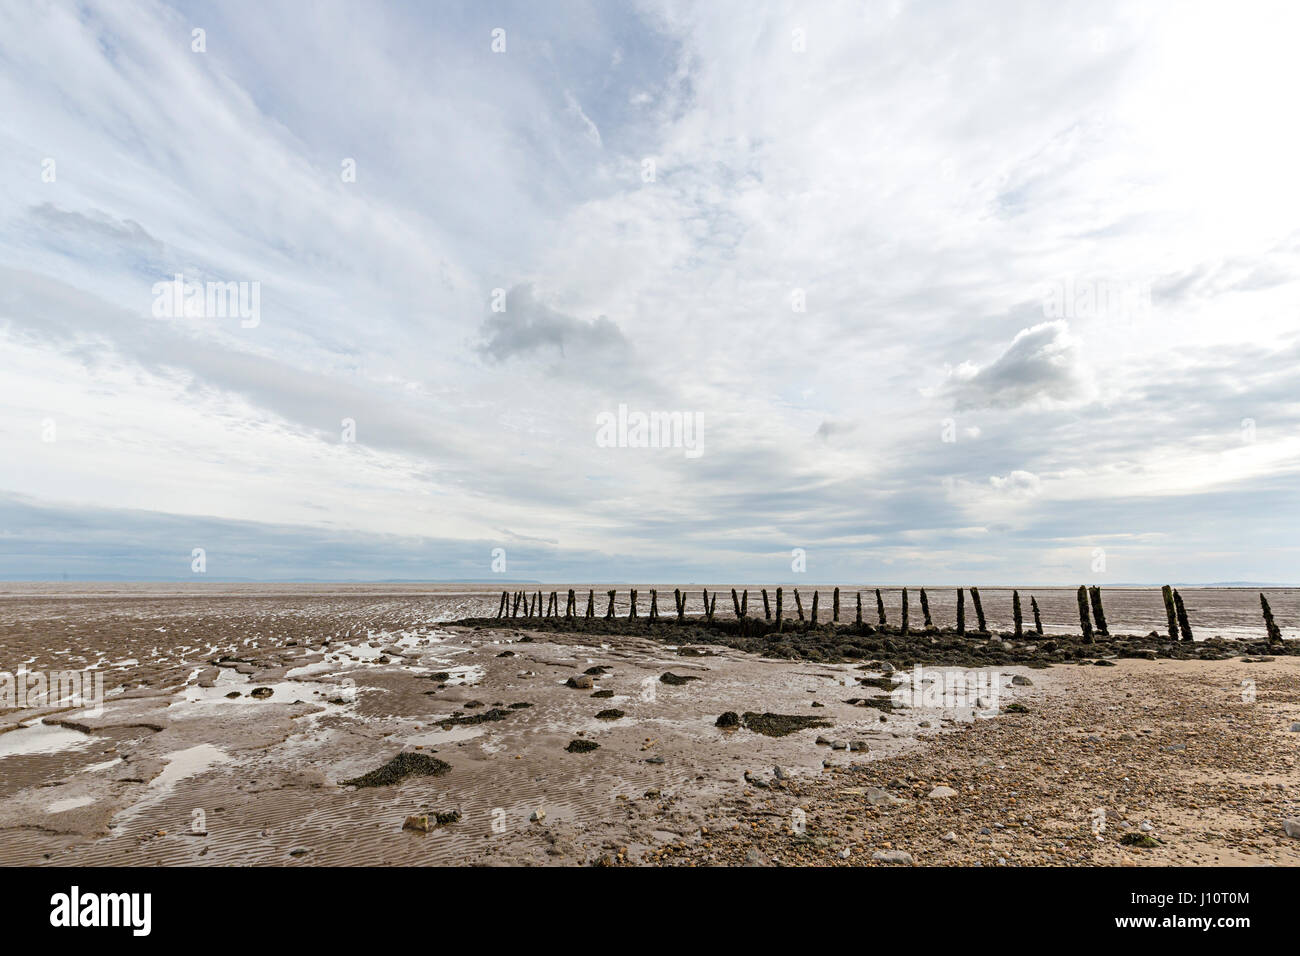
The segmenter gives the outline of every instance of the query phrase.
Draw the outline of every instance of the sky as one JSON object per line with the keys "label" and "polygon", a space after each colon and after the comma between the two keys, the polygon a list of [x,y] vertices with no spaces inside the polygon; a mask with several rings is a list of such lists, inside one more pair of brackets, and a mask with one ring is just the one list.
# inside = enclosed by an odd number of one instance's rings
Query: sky
{"label": "sky", "polygon": [[601,2],[35,3],[0,3],[0,578],[644,581],[1006,584],[1300,582],[1300,269],[1299,7],[1292,3]]}

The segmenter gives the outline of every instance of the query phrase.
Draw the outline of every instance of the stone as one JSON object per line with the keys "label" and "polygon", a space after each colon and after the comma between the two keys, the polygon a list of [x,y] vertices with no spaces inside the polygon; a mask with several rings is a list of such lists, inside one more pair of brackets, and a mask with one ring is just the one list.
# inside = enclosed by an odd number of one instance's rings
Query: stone
{"label": "stone", "polygon": [[928,795],[928,799],[942,799],[957,796],[957,792],[955,789],[941,785],[932,789]]}
{"label": "stone", "polygon": [[868,803],[874,806],[890,804],[899,802],[897,798],[884,789],[872,786],[866,788],[865,796]]}
{"label": "stone", "polygon": [[594,685],[591,677],[586,675],[577,675],[569,678],[566,682],[566,686],[576,689],[592,689]]}
{"label": "stone", "polygon": [[542,822],[546,819],[546,814],[544,810],[539,808],[530,814],[530,822]]}
{"label": "stone", "polygon": [[941,839],[947,842],[957,842],[957,836],[954,831],[950,831],[941,837]]}
{"label": "stone", "polygon": [[268,687],[258,687],[250,691],[250,696],[259,699],[264,699],[273,696],[274,691]]}
{"label": "stone", "polygon": [[832,741],[831,746],[833,750],[848,750],[848,742],[841,739]]}
{"label": "stone", "polygon": [[414,831],[427,833],[432,830],[427,814],[414,815],[407,816],[403,825],[403,829],[409,829]]}
{"label": "stone", "polygon": [[867,741],[855,740],[850,742],[849,749],[854,752],[861,752],[866,751],[869,749]]}
{"label": "stone", "polygon": [[1033,686],[1032,681],[1027,677],[1018,674],[1012,676],[1012,684],[1016,686]]}
{"label": "stone", "polygon": [[874,861],[890,864],[901,865],[913,865],[913,859],[911,854],[905,851],[897,850],[883,850],[881,851],[876,851],[871,855]]}
{"label": "stone", "polygon": [[1289,837],[1296,838],[1300,838],[1300,818],[1293,818],[1284,821],[1284,831]]}

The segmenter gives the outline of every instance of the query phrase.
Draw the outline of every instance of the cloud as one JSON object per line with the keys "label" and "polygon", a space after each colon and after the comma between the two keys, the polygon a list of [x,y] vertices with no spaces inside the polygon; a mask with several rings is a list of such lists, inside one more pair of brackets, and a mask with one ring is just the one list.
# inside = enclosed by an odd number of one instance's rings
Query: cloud
{"label": "cloud", "polygon": [[548,357],[568,358],[576,361],[591,360],[604,356],[623,356],[629,351],[629,344],[617,324],[602,315],[590,320],[583,320],[561,313],[542,302],[530,282],[511,287],[505,298],[505,310],[491,315],[481,326],[482,343],[478,347],[479,354],[488,361],[503,362],[509,359],[539,354]]}
{"label": "cloud", "polygon": [[1094,388],[1089,372],[1084,365],[1078,340],[1069,333],[1068,323],[1062,319],[1041,323],[1020,331],[1001,355],[985,367],[963,364],[951,373],[946,393],[957,409],[1010,408],[1048,404],[1071,404],[1085,401],[1093,394]]}

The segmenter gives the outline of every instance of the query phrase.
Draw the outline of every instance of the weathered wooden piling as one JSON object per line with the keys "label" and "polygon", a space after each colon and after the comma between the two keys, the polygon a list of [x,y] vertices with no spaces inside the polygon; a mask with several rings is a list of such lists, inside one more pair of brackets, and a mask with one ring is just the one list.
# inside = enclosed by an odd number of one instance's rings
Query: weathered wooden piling
{"label": "weathered wooden piling", "polygon": [[507,605],[507,592],[503,590],[496,616],[499,620],[504,615]]}
{"label": "weathered wooden piling", "polygon": [[971,586],[970,591],[973,605],[976,613],[978,629],[978,633],[984,634],[988,632],[985,616],[982,607],[982,602],[979,593],[978,588]]}
{"label": "weathered wooden piling", "polygon": [[876,588],[875,593],[877,606],[878,620],[879,627],[883,627],[887,626],[886,614],[884,604],[880,589]]}
{"label": "weathered wooden piling", "polygon": [[631,619],[638,617],[637,599],[637,590],[631,588],[630,593],[630,606],[628,618]]}
{"label": "weathered wooden piling", "polygon": [[805,621],[805,617],[801,598],[798,589],[794,587],[793,591],[794,599],[796,604],[798,619],[801,623]]}
{"label": "weathered wooden piling", "polygon": [[1036,634],[1043,635],[1043,626],[1041,620],[1039,607],[1037,604],[1036,599],[1031,596],[1031,607],[1033,615]]}
{"label": "weathered wooden piling", "polygon": [[814,589],[811,607],[810,621],[812,625],[816,625],[818,621],[818,610],[819,592],[815,589]]}
{"label": "weathered wooden piling", "polygon": [[926,589],[924,587],[920,589],[920,600],[921,608],[923,613],[924,625],[927,631],[936,630],[932,618]]}
{"label": "weathered wooden piling", "polygon": [[1109,632],[1102,603],[1101,590],[1099,586],[1090,586],[1088,592],[1097,631],[1101,636],[1109,636]]}
{"label": "weathered wooden piling", "polygon": [[569,589],[567,594],[566,613],[566,618],[572,618],[576,616],[577,611],[575,589]]}
{"label": "weathered wooden piling", "polygon": [[702,589],[702,597],[704,605],[705,617],[707,621],[712,621],[712,615],[710,609],[709,593],[706,589]]}
{"label": "weathered wooden piling", "polygon": [[734,616],[738,619],[744,616],[741,611],[738,592],[735,588],[731,588],[731,597],[733,604],[733,608]]}
{"label": "weathered wooden piling", "polygon": [[965,594],[964,589],[958,588],[957,593],[956,628],[958,635],[965,635]]}
{"label": "weathered wooden piling", "polygon": [[781,630],[783,623],[782,619],[783,609],[783,588],[777,587],[775,595],[775,619],[778,631]]}
{"label": "weathered wooden piling", "polygon": [[1262,613],[1266,627],[1267,639],[1270,644],[1282,642],[1283,638],[1279,627],[1276,623],[1269,604],[1264,594],[1261,591],[1260,598]]}
{"label": "weathered wooden piling", "polygon": [[743,589],[741,593],[741,617],[747,617],[747,597],[748,593],[747,589]]}
{"label": "weathered wooden piling", "polygon": [[1080,586],[1077,591],[1077,601],[1082,635],[1084,643],[1093,643],[1093,630],[1089,612],[1089,604],[1085,586]]}
{"label": "weathered wooden piling", "polygon": [[833,604],[832,619],[833,623],[838,623],[840,618],[840,590],[837,586],[833,592]]}
{"label": "weathered wooden piling", "polygon": [[616,590],[610,590],[607,592],[608,596],[608,604],[607,611],[605,615],[606,619],[611,619],[615,617],[615,602]]}
{"label": "weathered wooden piling", "polygon": [[[559,616],[558,601],[558,594],[555,590],[550,593],[547,609],[547,616]],[[540,598],[540,591],[538,597]]]}
{"label": "weathered wooden piling", "polygon": [[1193,636],[1188,617],[1183,600],[1179,591],[1174,589],[1174,601],[1176,609],[1178,623],[1182,641],[1187,642],[1193,641]]}
{"label": "weathered wooden piling", "polygon": [[1016,637],[1021,637],[1023,633],[1023,623],[1021,603],[1018,591],[1013,590],[1013,615],[1014,633]]}
{"label": "weathered wooden piling", "polygon": [[716,591],[707,603],[707,620],[712,623],[716,610],[717,594]]}
{"label": "weathered wooden piling", "polygon": [[856,611],[855,624],[862,625],[862,603],[861,594],[860,591],[855,593],[856,599]]}
{"label": "weathered wooden piling", "polygon": [[901,601],[901,618],[900,633],[905,636],[909,633],[909,609],[908,590],[905,586],[902,590]]}
{"label": "weathered wooden piling", "polygon": [[762,595],[765,620],[771,620],[772,616],[769,601],[768,592],[766,588],[762,588]]}
{"label": "weathered wooden piling", "polygon": [[651,620],[657,620],[659,616],[657,605],[657,589],[650,589],[651,599],[650,614],[649,616]]}
{"label": "weathered wooden piling", "polygon": [[675,589],[674,594],[675,604],[677,617],[679,621],[683,620],[685,607],[684,600],[680,589]]}
{"label": "weathered wooden piling", "polygon": [[1170,641],[1178,641],[1178,628],[1176,610],[1172,587],[1165,584],[1162,588],[1162,594],[1167,616],[1167,627]]}
{"label": "weathered wooden piling", "polygon": [[585,615],[587,619],[593,619],[595,610],[594,603],[594,589],[589,589],[589,595]]}
{"label": "weathered wooden piling", "polygon": [[519,606],[523,592],[517,591],[514,596],[513,607],[511,617],[517,617],[518,615]]}

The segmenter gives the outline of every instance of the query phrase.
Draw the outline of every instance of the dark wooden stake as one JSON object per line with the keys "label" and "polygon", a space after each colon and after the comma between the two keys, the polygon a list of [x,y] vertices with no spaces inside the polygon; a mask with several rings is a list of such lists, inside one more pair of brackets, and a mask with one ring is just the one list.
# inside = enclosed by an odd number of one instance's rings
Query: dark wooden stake
{"label": "dark wooden stake", "polygon": [[743,589],[741,593],[741,617],[747,617],[747,589]]}
{"label": "dark wooden stake", "polygon": [[879,626],[883,628],[887,625],[886,614],[882,596],[878,587],[875,591],[876,602],[877,604],[878,620]]}
{"label": "dark wooden stake", "polygon": [[589,589],[589,595],[585,615],[588,620],[594,618],[594,589]]}
{"label": "dark wooden stake", "polygon": [[637,599],[637,590],[633,589],[630,592],[630,600],[629,619],[636,618],[638,617]]}
{"label": "dark wooden stake", "polygon": [[765,620],[771,620],[771,610],[769,602],[768,592],[766,588],[762,588],[762,595],[764,610]]}
{"label": "dark wooden stake", "polygon": [[816,625],[818,621],[818,607],[819,593],[815,588],[814,590],[811,608],[810,620],[811,624]]}
{"label": "dark wooden stake", "polygon": [[566,611],[566,618],[572,618],[576,616],[576,598],[574,589],[569,589],[567,594]]}
{"label": "dark wooden stake", "polygon": [[837,586],[833,592],[833,606],[832,619],[833,623],[838,623],[840,618],[840,590]]}
{"label": "dark wooden stake", "polygon": [[1181,635],[1182,641],[1187,642],[1193,641],[1193,636],[1188,617],[1183,600],[1179,591],[1174,589],[1174,601],[1176,609],[1179,628]]}
{"label": "dark wooden stake", "polygon": [[1089,614],[1089,604],[1085,586],[1080,586],[1077,591],[1077,600],[1083,643],[1093,643],[1093,630]]}
{"label": "dark wooden stake", "polygon": [[1102,602],[1101,591],[1100,586],[1089,586],[1089,596],[1092,609],[1093,615],[1098,633],[1103,636],[1109,636],[1109,631],[1107,625]]}
{"label": "dark wooden stake", "polygon": [[1040,615],[1040,611],[1035,598],[1031,597],[1031,608],[1034,620],[1036,634],[1043,635],[1043,628]]}
{"label": "dark wooden stake", "polygon": [[978,588],[972,587],[970,589],[973,605],[976,613],[978,629],[978,633],[984,634],[988,632],[986,621]]}
{"label": "dark wooden stake", "polygon": [[733,610],[734,616],[738,619],[743,616],[741,612],[738,593],[735,588],[731,588],[731,597],[733,604]]}
{"label": "dark wooden stake", "polygon": [[1178,628],[1176,610],[1172,587],[1168,585],[1162,586],[1162,595],[1167,615],[1167,627],[1170,641],[1178,641]]}
{"label": "dark wooden stake", "polygon": [[651,589],[651,596],[650,619],[655,620],[659,617],[657,605],[657,589]]}
{"label": "dark wooden stake", "polygon": [[674,595],[677,617],[679,621],[683,620],[685,607],[681,589],[674,589]]}
{"label": "dark wooden stake", "polygon": [[1267,639],[1270,644],[1283,642],[1283,638],[1279,627],[1276,623],[1269,604],[1264,594],[1261,591],[1260,596],[1261,608],[1266,627]]}
{"label": "dark wooden stake", "polygon": [[965,594],[964,590],[959,588],[957,592],[957,609],[956,613],[957,619],[957,632],[960,636],[965,634]]}
{"label": "dark wooden stake", "polygon": [[856,616],[855,621],[858,625],[862,624],[862,605],[861,594],[860,591],[856,593]]}
{"label": "dark wooden stake", "polygon": [[1021,603],[1018,591],[1013,591],[1013,613],[1014,633],[1016,637],[1021,637],[1023,633],[1023,623]]}
{"label": "dark wooden stake", "polygon": [[783,622],[782,617],[783,612],[782,608],[783,596],[783,588],[776,588],[775,603],[775,618],[778,632],[782,629]]}
{"label": "dark wooden stake", "polygon": [[611,590],[607,592],[608,594],[608,606],[605,618],[614,618],[615,614],[615,604],[616,590]]}
{"label": "dark wooden stake", "polygon": [[920,601],[924,620],[924,624],[927,631],[935,629],[932,618],[926,589],[923,587],[920,591]]}
{"label": "dark wooden stake", "polygon": [[901,601],[901,618],[900,633],[905,636],[909,633],[909,609],[908,590],[905,586],[902,590]]}
{"label": "dark wooden stake", "polygon": [[798,589],[796,588],[792,590],[797,609],[798,619],[800,622],[804,622],[805,618],[801,598]]}

